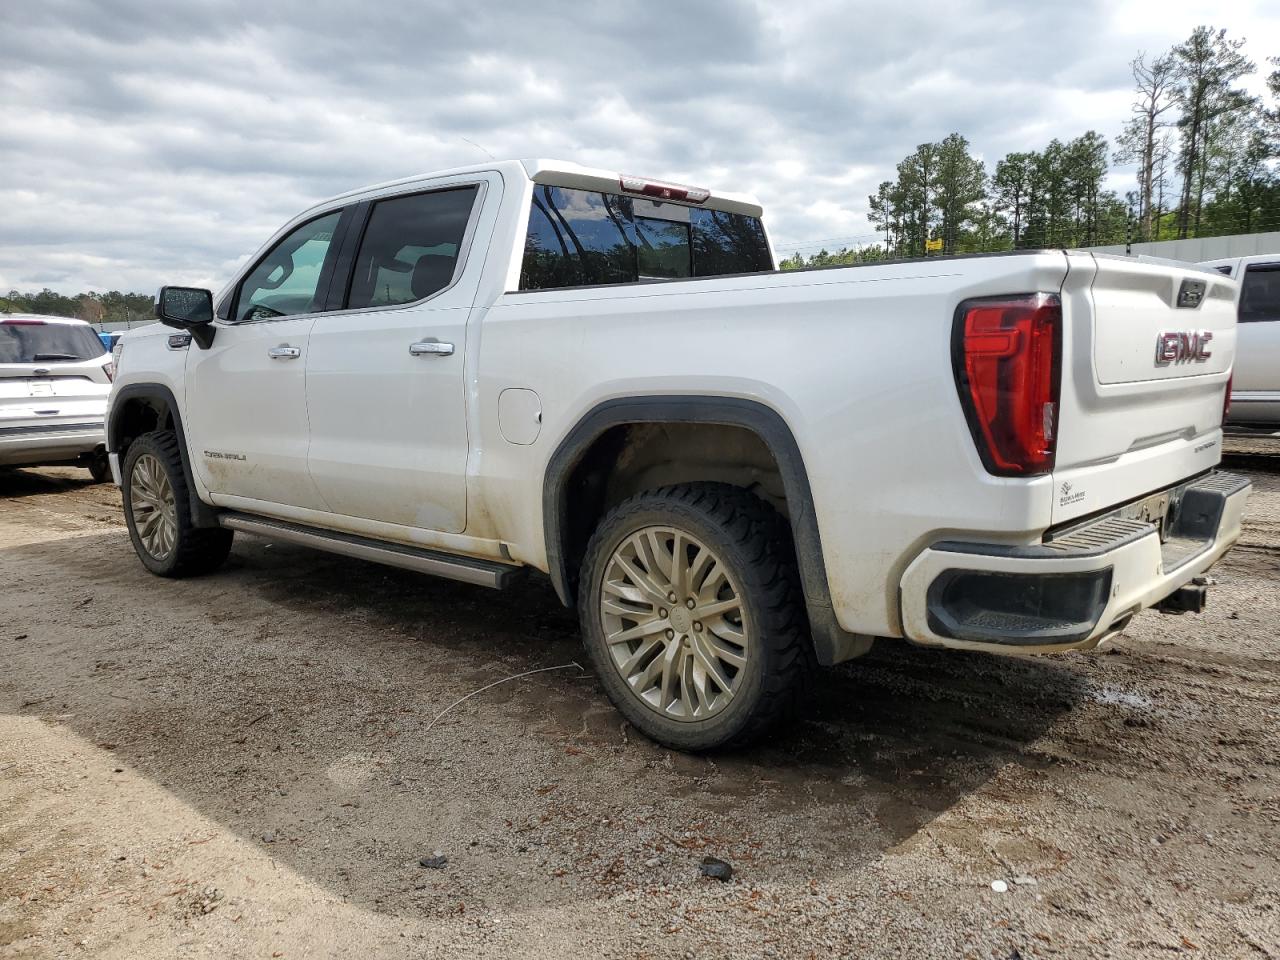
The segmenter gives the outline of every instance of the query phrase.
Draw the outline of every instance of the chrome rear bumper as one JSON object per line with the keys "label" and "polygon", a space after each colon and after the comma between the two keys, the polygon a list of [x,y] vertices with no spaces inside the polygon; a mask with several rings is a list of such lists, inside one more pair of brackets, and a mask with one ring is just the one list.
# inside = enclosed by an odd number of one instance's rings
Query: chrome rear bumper
{"label": "chrome rear bumper", "polygon": [[[1090,648],[1122,629],[1132,615],[1165,599],[1211,567],[1238,540],[1251,482],[1237,475],[1216,471],[1051,534],[1042,543],[1017,546],[945,541],[924,550],[907,568],[901,583],[903,624],[906,637],[921,644],[954,648],[1034,653]],[[1163,514],[1152,516],[1152,504],[1163,504]]]}

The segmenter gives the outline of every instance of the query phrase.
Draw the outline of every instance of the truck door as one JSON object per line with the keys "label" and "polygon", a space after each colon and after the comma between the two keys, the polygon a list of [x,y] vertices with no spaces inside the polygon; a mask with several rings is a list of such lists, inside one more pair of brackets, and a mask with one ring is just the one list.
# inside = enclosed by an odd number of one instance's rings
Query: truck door
{"label": "truck door", "polygon": [[466,478],[468,443],[465,372],[467,325],[480,277],[492,224],[479,225],[480,213],[498,203],[501,179],[474,176],[377,198],[362,206],[363,225],[352,239],[348,285],[342,310],[318,318],[311,332],[306,365],[310,436],[309,471],[330,511],[344,516],[445,532],[462,532],[466,524]]}
{"label": "truck door", "polygon": [[[226,316],[218,319],[213,345],[208,349],[187,346],[185,422],[193,467],[219,504],[269,510],[257,504],[277,504],[321,510],[324,506],[307,470],[308,429],[305,384],[306,357],[315,313],[324,308],[336,253],[335,237],[344,223],[339,209],[302,223],[274,245],[245,275],[233,293]],[[252,505],[227,498],[255,501]]]}

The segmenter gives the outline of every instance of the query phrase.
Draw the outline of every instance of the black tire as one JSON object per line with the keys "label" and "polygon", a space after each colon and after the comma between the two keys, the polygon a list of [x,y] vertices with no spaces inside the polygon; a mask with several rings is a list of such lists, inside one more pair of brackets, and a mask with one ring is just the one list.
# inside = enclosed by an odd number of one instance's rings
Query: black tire
{"label": "black tire", "polygon": [[[579,583],[579,614],[586,651],[610,700],[633,726],[658,743],[686,752],[747,744],[793,713],[815,665],[790,531],[784,519],[764,501],[741,488],[719,483],[689,483],[642,493],[622,502],[607,515],[589,541]],[[727,706],[703,719],[673,719],[635,691],[621,673],[606,641],[601,599],[612,556],[632,535],[651,527],[666,527],[692,535],[715,554],[739,587],[743,622],[751,626],[745,663],[733,673],[738,686]]]}
{"label": "black tire", "polygon": [[[189,507],[190,495],[183,467],[180,445],[174,431],[155,431],[140,436],[129,446],[122,468],[122,490],[126,522],[134,548],[143,565],[156,576],[176,578],[205,574],[217,569],[228,557],[233,540],[233,531],[217,528],[197,528],[192,523]],[[157,462],[172,490],[175,507],[173,514],[176,528],[172,547],[158,557],[149,551],[139,533],[135,517],[134,494],[134,472],[139,459],[149,454]]]}
{"label": "black tire", "polygon": [[100,450],[92,454],[86,465],[94,483],[103,483],[108,481],[111,477],[109,461],[105,452]]}

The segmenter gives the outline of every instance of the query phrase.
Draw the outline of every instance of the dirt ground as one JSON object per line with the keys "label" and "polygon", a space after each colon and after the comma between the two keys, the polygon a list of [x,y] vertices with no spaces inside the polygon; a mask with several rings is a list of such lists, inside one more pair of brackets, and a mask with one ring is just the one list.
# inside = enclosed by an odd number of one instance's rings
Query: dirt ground
{"label": "dirt ground", "polygon": [[[459,698],[505,676],[582,661],[575,623],[542,581],[499,594],[241,536],[225,570],[205,579],[172,583],[148,576],[131,553],[115,489],[72,469],[17,471],[0,477],[0,958],[605,957],[997,958],[1280,957],[1280,665],[1280,456],[1236,455],[1229,464],[1255,480],[1244,539],[1223,564],[1204,616],[1142,614],[1123,637],[1101,652],[1024,660],[933,652],[892,642],[823,676],[806,719],[753,750],[701,759],[666,752],[625,727],[590,675],[570,666],[496,686],[431,721]],[[710,853],[734,865],[730,883],[699,877],[698,863]],[[419,863],[437,854],[448,859],[440,870]]]}

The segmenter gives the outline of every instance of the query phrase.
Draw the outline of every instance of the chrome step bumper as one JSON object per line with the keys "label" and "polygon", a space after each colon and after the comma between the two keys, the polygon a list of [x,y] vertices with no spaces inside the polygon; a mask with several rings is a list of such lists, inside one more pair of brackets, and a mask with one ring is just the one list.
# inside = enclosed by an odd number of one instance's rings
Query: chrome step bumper
{"label": "chrome step bumper", "polygon": [[1207,570],[1238,540],[1251,481],[1238,475],[1216,471],[1052,533],[1039,544],[1005,545],[942,540],[923,551],[907,568],[901,586],[904,634],[915,642],[931,646],[1033,653],[1090,648],[1122,629],[1135,612],[1158,603]]}

